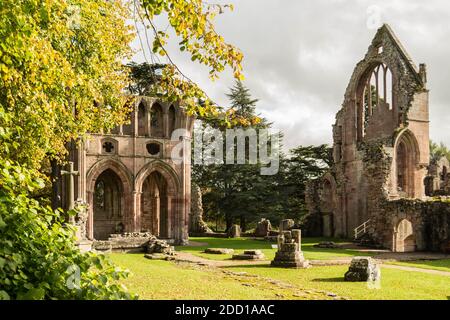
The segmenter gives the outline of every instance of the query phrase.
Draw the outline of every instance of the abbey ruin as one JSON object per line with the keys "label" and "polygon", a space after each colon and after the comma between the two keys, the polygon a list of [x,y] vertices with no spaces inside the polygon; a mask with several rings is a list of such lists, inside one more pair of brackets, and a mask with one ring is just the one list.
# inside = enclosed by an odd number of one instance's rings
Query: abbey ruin
{"label": "abbey ruin", "polygon": [[427,87],[427,72],[425,63],[417,67],[389,26],[384,24],[376,34],[363,60],[356,65],[345,94],[342,108],[338,111],[333,129],[333,167],[320,179],[310,183],[307,193],[307,201],[311,215],[320,216],[321,235],[354,238],[368,237],[372,242],[396,252],[423,250],[445,251],[450,249],[450,203],[448,183],[448,160],[440,159],[430,162],[429,139],[429,91]]}

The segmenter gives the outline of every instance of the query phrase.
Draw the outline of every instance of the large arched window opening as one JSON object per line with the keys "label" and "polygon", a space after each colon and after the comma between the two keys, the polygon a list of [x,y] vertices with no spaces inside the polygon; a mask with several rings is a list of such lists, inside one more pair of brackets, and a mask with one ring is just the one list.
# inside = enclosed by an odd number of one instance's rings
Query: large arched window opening
{"label": "large arched window opening", "polygon": [[378,107],[384,110],[392,110],[394,105],[393,84],[393,79],[392,74],[387,65],[380,63],[370,70],[361,80],[358,86],[357,113],[358,140],[360,141],[366,134],[370,119]]}
{"label": "large arched window opening", "polygon": [[164,137],[163,115],[163,111],[161,105],[157,103],[156,103],[152,106],[151,113],[151,135],[154,137]]}
{"label": "large arched window opening", "polygon": [[107,240],[111,234],[124,232],[124,223],[122,206],[123,190],[123,186],[121,180],[113,170],[107,169],[100,174],[95,183],[94,192],[93,212],[94,216],[94,238],[97,240]]}

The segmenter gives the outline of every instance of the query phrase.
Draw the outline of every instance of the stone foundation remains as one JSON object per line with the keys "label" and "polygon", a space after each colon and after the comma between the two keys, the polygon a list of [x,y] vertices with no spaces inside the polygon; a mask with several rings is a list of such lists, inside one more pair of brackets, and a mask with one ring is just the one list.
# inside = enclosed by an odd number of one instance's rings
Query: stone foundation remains
{"label": "stone foundation remains", "polygon": [[276,267],[291,268],[309,268],[309,261],[305,259],[301,250],[301,230],[293,230],[291,231],[283,231],[278,237],[278,251],[277,251],[274,259],[271,263],[271,265]]}

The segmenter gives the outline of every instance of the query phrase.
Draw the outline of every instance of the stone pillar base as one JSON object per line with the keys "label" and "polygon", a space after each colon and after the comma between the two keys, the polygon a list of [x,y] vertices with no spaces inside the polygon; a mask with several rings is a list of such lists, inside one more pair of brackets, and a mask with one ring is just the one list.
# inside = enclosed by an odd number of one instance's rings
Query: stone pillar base
{"label": "stone pillar base", "polygon": [[275,267],[292,268],[308,268],[310,267],[309,260],[305,259],[302,252],[298,251],[291,252],[287,251],[278,251],[276,254],[274,259],[271,263],[271,265]]}
{"label": "stone pillar base", "polygon": [[93,241],[87,240],[81,240],[76,242],[76,245],[82,253],[92,251],[92,245]]}

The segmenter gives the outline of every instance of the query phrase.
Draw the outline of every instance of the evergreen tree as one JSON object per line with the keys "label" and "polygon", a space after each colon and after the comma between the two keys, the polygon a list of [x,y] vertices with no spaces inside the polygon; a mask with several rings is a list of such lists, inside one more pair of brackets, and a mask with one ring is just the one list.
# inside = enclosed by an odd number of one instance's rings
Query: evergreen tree
{"label": "evergreen tree", "polygon": [[[258,161],[255,165],[249,162],[248,154],[246,153],[245,164],[236,164],[230,165],[224,164],[204,166],[206,165],[196,165],[193,169],[193,180],[206,191],[204,197],[205,215],[212,217],[217,214],[225,219],[226,225],[226,229],[230,228],[232,224],[239,222],[243,230],[246,230],[248,221],[254,221],[264,210],[259,206],[263,193],[262,189],[266,187],[266,177],[260,174],[261,165]],[[259,123],[245,127],[241,125],[234,128],[246,129],[251,128],[256,129],[267,128],[270,126],[264,118],[259,117],[256,113],[256,104],[258,100],[252,98],[248,88],[245,87],[241,81],[237,81],[234,86],[230,89],[228,96],[236,117],[240,117],[251,122],[251,120],[256,118],[260,119]],[[207,124],[222,129],[224,141],[225,141],[225,130],[219,127],[214,123]],[[245,144],[246,150],[250,149],[248,139]],[[235,147],[235,155],[237,150]]]}

